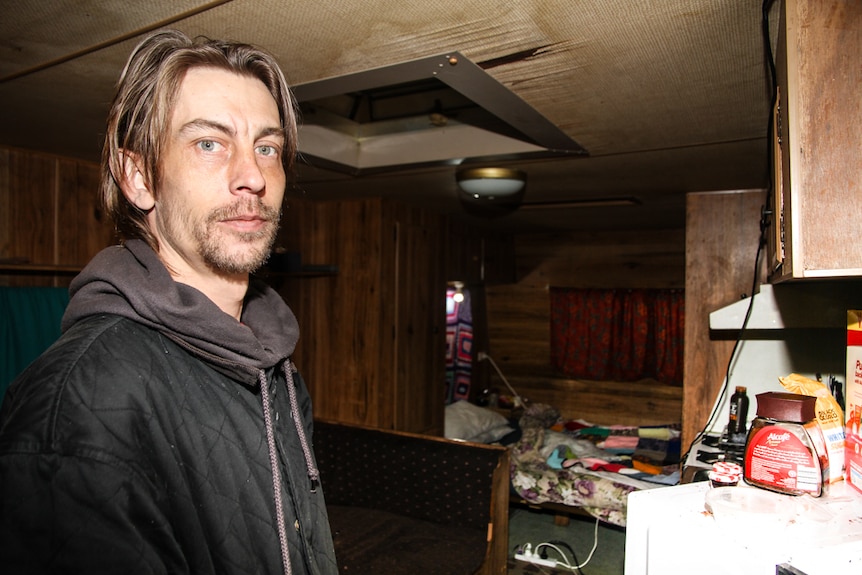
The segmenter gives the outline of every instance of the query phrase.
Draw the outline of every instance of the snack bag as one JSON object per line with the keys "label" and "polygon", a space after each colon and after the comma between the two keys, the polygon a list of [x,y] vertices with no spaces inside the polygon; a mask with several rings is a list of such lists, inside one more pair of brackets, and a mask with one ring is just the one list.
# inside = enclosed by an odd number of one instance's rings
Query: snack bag
{"label": "snack bag", "polygon": [[816,397],[815,409],[817,420],[826,442],[826,447],[830,468],[828,482],[832,483],[843,479],[845,456],[845,431],[843,411],[824,383],[796,374],[778,378],[787,392]]}

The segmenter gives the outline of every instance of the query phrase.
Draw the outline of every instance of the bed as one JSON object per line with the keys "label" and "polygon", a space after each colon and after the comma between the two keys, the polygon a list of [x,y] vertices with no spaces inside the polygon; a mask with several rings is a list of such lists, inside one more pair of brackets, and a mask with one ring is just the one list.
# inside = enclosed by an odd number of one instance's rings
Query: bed
{"label": "bed", "polygon": [[578,509],[612,525],[625,526],[627,495],[634,491],[679,483],[678,463],[680,455],[679,426],[598,426],[582,420],[564,420],[555,408],[542,404],[531,404],[520,418],[521,437],[511,445],[511,485],[513,494],[528,504],[556,504]]}
{"label": "bed", "polygon": [[475,406],[466,402],[457,402],[447,407],[446,420],[446,437],[508,445],[510,452],[510,499],[516,502],[591,516],[620,527],[625,527],[627,495],[633,491],[673,485],[679,482],[680,426],[676,424],[640,426],[624,425],[599,426],[583,420],[563,418],[553,406],[533,403],[510,419],[492,409]]}

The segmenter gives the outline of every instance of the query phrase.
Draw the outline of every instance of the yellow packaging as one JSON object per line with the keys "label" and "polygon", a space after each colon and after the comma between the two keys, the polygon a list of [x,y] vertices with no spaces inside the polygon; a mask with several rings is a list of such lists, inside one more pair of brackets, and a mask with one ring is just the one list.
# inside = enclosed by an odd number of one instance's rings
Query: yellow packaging
{"label": "yellow packaging", "polygon": [[829,473],[828,482],[833,483],[843,479],[844,475],[845,451],[845,428],[843,411],[824,383],[796,374],[791,374],[787,376],[778,378],[787,392],[816,397],[815,408],[816,418],[825,439],[827,454],[829,458]]}

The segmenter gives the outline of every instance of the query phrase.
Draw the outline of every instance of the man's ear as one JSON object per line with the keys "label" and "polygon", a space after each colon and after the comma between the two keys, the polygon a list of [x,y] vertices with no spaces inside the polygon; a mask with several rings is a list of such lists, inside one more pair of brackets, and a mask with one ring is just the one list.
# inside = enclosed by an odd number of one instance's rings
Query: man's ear
{"label": "man's ear", "polygon": [[142,163],[139,155],[135,153],[122,150],[120,152],[120,159],[123,173],[120,187],[127,200],[144,212],[148,212],[155,206],[155,197],[151,189],[150,184],[142,168]]}

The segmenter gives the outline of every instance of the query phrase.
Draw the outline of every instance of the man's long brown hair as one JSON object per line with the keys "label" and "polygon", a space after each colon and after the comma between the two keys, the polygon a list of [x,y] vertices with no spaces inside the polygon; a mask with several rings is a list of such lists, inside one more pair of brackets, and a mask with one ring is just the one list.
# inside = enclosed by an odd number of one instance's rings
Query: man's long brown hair
{"label": "man's long brown hair", "polygon": [[118,184],[124,179],[124,165],[127,157],[135,158],[152,192],[158,194],[160,177],[159,160],[166,139],[172,109],[186,72],[194,67],[211,67],[258,79],[266,86],[278,106],[285,139],[282,159],[286,175],[291,175],[296,152],[297,130],[296,105],[282,72],[273,56],[249,44],[219,41],[201,37],[192,39],[180,31],[166,30],[151,34],[134,49],[120,77],[108,118],[101,164],[101,196],[103,204],[111,217],[121,240],[136,238],[145,240],[153,249],[158,250],[157,242],[147,225],[146,214],[126,199]]}

